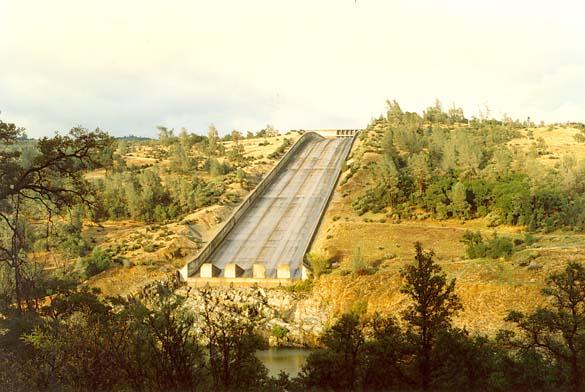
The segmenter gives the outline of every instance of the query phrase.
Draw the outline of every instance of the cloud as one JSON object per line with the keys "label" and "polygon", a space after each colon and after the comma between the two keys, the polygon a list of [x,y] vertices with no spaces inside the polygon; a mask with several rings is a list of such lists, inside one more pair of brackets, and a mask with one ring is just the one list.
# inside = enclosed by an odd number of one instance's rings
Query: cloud
{"label": "cloud", "polygon": [[36,136],[80,124],[90,128],[99,126],[119,135],[132,132],[152,136],[157,124],[203,132],[213,122],[225,133],[233,129],[259,129],[269,122],[281,129],[332,127],[361,127],[383,110],[385,98],[396,98],[406,110],[422,110],[439,96],[447,106],[454,102],[463,107],[468,115],[477,114],[477,107],[487,102],[494,112],[549,121],[585,121],[582,93],[585,82],[585,50],[580,41],[585,29],[578,19],[583,10],[579,2],[497,1],[488,2],[450,1],[269,1],[75,2],[0,2],[0,33],[3,60],[0,64],[0,105],[3,120],[18,122]]}

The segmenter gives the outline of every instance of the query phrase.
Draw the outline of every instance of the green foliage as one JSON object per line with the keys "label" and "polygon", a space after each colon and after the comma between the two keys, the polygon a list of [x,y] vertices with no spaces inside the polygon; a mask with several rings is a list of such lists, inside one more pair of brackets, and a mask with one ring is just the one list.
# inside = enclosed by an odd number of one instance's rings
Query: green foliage
{"label": "green foliage", "polygon": [[306,256],[308,261],[315,278],[319,278],[323,274],[329,271],[330,265],[330,260],[322,254],[310,253]]}
{"label": "green foliage", "polygon": [[170,170],[177,173],[189,174],[193,172],[197,167],[197,160],[190,155],[190,144],[187,140],[185,142],[173,144],[170,148],[170,152],[169,156],[170,160]]}
{"label": "green foliage", "polygon": [[194,175],[190,177],[174,176],[166,179],[165,185],[156,170],[148,169],[137,173],[133,172],[113,173],[96,183],[96,190],[99,202],[96,219],[126,219],[130,218],[147,222],[165,222],[176,218],[183,214],[191,212],[199,208],[216,204],[227,188],[221,179],[206,181]]}
{"label": "green foliage", "polygon": [[80,264],[83,274],[87,278],[96,275],[112,267],[114,263],[113,258],[109,251],[102,249],[98,247],[94,247],[91,253],[87,256],[81,259]]}
{"label": "green foliage", "polygon": [[283,290],[294,293],[311,293],[313,289],[314,285],[314,281],[311,279],[307,279],[296,282],[295,284],[294,284],[282,287]]}
{"label": "green foliage", "polygon": [[287,336],[290,331],[286,328],[278,325],[274,325],[271,330],[271,334],[279,341],[283,339]]}
{"label": "green foliage", "polygon": [[477,232],[466,231],[461,242],[465,243],[467,256],[471,259],[486,257],[495,259],[502,257],[508,257],[512,255],[515,249],[514,244],[511,238],[503,236],[499,236],[495,233],[491,238],[486,241],[478,230]]}
{"label": "green foliage", "polygon": [[205,170],[209,172],[213,176],[217,176],[224,175],[230,172],[233,168],[226,162],[221,162],[217,159],[212,157],[205,160]]}
{"label": "green foliage", "polygon": [[585,143],[585,134],[583,133],[576,133],[575,135],[574,133],[574,138],[577,142],[581,143]]}
{"label": "green foliage", "polygon": [[[256,391],[273,382],[291,382],[286,379],[269,380],[265,368],[253,354],[262,344],[254,332],[260,316],[257,305],[239,296],[219,296],[209,291],[204,291],[194,299],[201,302],[201,309],[187,305],[188,296],[177,292],[178,284],[171,280],[148,284],[140,293],[124,298],[102,298],[96,289],[82,288],[62,290],[54,295],[22,334],[19,347],[10,352],[5,345],[0,351],[0,389],[9,390],[184,391],[206,390],[223,391],[241,390]],[[277,334],[283,337],[287,334],[284,329]]]}
{"label": "green foliage", "polygon": [[[506,351],[494,341],[482,336],[472,336],[465,330],[453,328],[450,320],[461,308],[458,297],[454,294],[455,283],[447,281],[440,268],[432,260],[433,252],[426,252],[417,244],[416,264],[406,266],[402,274],[405,280],[402,292],[406,294],[411,304],[403,314],[403,323],[399,323],[396,319],[375,314],[368,317],[363,312],[346,314],[324,333],[321,339],[322,349],[316,351],[310,355],[299,378],[302,387],[309,390],[331,390],[338,391],[353,390],[376,391],[429,390],[465,390],[469,391],[500,390],[528,390],[531,385],[552,385],[548,379],[552,369],[546,359],[528,352],[522,357],[517,357]],[[531,368],[533,377],[525,377],[523,372]]]}
{"label": "green foliage", "polygon": [[353,250],[353,253],[351,259],[351,265],[352,273],[359,275],[365,275],[369,274],[369,271],[363,257],[360,246]]}
{"label": "green foliage", "polygon": [[526,315],[521,312],[515,311],[510,312],[506,320],[515,324],[519,333],[512,331],[501,331],[498,338],[508,346],[514,347],[521,351],[528,349],[537,349],[551,357],[567,376],[566,384],[574,391],[581,391],[585,383],[585,268],[581,263],[569,262],[564,270],[554,273],[547,278],[547,285],[541,292],[549,299],[548,306],[537,308],[533,313]]}
{"label": "green foliage", "polygon": [[[14,303],[19,312],[23,312],[23,300],[27,307],[33,309],[37,305],[32,305],[36,299],[31,295],[35,290],[29,289],[35,286],[36,275],[27,256],[27,252],[35,239],[35,234],[28,231],[29,223],[47,222],[46,234],[52,218],[79,203],[89,205],[91,200],[91,190],[84,176],[84,171],[105,166],[110,166],[112,162],[113,140],[110,136],[98,129],[92,132],[78,127],[63,135],[57,134],[53,137],[44,137],[34,142],[23,141],[24,130],[13,124],[0,122],[0,235],[0,264],[9,268],[13,275],[11,282],[14,295]],[[83,253],[84,244],[78,238],[65,246],[64,251],[79,254]],[[25,147],[17,146],[20,142],[25,142]]]}
{"label": "green foliage", "polygon": [[462,308],[459,297],[455,294],[455,278],[448,283],[445,274],[433,259],[434,253],[430,251],[424,251],[421,244],[417,242],[415,247],[416,252],[415,263],[408,265],[401,271],[401,275],[405,282],[400,291],[407,295],[412,302],[410,306],[404,311],[403,317],[409,326],[407,337],[412,342],[417,354],[417,362],[419,370],[420,384],[423,390],[428,390],[432,383],[433,369],[436,365],[434,355],[436,342],[440,333],[448,329],[451,324],[452,317],[458,313]]}
{"label": "green foliage", "polygon": [[[403,112],[396,100],[388,103],[387,116],[376,119],[361,136],[365,144],[382,150],[383,164],[352,165],[350,178],[359,170],[368,171],[375,182],[362,193],[357,195],[351,204],[359,216],[369,211],[376,213],[389,206],[401,212],[422,208],[436,219],[458,218],[464,220],[490,216],[492,224],[526,225],[532,231],[549,231],[565,228],[582,231],[585,227],[585,215],[578,208],[585,206],[582,195],[585,184],[580,184],[577,165],[562,167],[563,175],[538,163],[534,158],[549,153],[545,142],[541,137],[534,143],[532,156],[524,157],[518,150],[510,148],[507,143],[512,139],[520,136],[521,123],[507,118],[503,122],[487,118],[466,120],[461,110],[455,107],[445,113],[440,102],[428,108],[422,117],[415,113]],[[464,128],[455,124],[468,124]]]}
{"label": "green foliage", "polygon": [[367,190],[362,196],[356,197],[352,204],[352,208],[359,214],[357,215],[362,215],[367,212],[370,211],[377,213],[381,211],[389,205],[389,197],[387,193],[385,185],[380,183],[374,187]]}
{"label": "green foliage", "polygon": [[363,327],[360,323],[358,316],[350,314],[344,314],[333,326],[324,333],[320,340],[326,349],[317,351],[309,356],[300,377],[304,385],[309,389],[319,387],[338,391],[353,390],[358,380],[359,365],[362,360],[361,349],[365,342]]}
{"label": "green foliage", "polygon": [[200,291],[203,301],[201,315],[201,333],[205,338],[214,390],[253,390],[259,381],[266,378],[266,369],[254,355],[255,351],[263,347],[263,342],[254,331],[262,316],[259,307],[266,300],[257,291],[246,298],[232,290],[220,295],[215,294],[212,289],[204,289]]}
{"label": "green foliage", "polygon": [[292,143],[290,139],[286,138],[284,138],[280,146],[272,153],[268,155],[268,158],[273,159],[277,159],[283,156],[286,150]]}

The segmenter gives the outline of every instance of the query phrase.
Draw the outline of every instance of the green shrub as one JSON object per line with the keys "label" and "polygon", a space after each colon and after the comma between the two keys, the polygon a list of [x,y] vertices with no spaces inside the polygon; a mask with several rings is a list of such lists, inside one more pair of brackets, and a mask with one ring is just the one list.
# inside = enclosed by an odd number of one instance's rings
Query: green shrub
{"label": "green shrub", "polygon": [[274,325],[271,330],[271,334],[278,340],[281,340],[285,338],[289,332],[289,330],[287,328],[279,326],[280,325]]}
{"label": "green shrub", "polygon": [[111,254],[106,250],[104,250],[98,247],[94,247],[91,253],[87,256],[81,259],[81,266],[83,274],[87,278],[98,274],[112,267],[113,261]]}
{"label": "green shrub", "polygon": [[71,257],[78,257],[87,255],[90,248],[89,244],[84,238],[79,235],[72,235],[71,237],[67,238],[59,244],[59,248],[67,255]]}
{"label": "green shrub", "polygon": [[486,246],[483,241],[483,237],[479,231],[476,232],[466,231],[463,236],[462,242],[466,245],[466,253],[469,258],[472,259],[483,257],[487,254]]}
{"label": "green shrub", "polygon": [[578,133],[574,135],[574,139],[578,142],[581,143],[585,143],[585,135],[582,133]]}
{"label": "green shrub", "polygon": [[514,251],[514,245],[511,239],[507,237],[500,237],[495,234],[489,241],[487,245],[487,249],[486,256],[492,258],[509,257]]}
{"label": "green shrub", "polygon": [[156,251],[158,247],[156,244],[152,243],[148,243],[144,245],[143,246],[143,250],[146,252],[152,253],[152,252]]}
{"label": "green shrub", "polygon": [[323,274],[329,271],[330,263],[329,259],[324,256],[320,254],[312,253],[307,254],[307,259],[310,265],[312,271],[315,277],[315,278],[319,278]]}
{"label": "green shrub", "polygon": [[307,293],[312,291],[313,287],[313,280],[311,279],[305,279],[307,280],[302,280],[297,283],[293,285],[287,286],[282,286],[282,288],[286,291],[294,293]]}
{"label": "green shrub", "polygon": [[365,262],[361,252],[361,248],[357,247],[354,251],[352,256],[351,263],[352,273],[358,275],[371,275],[374,271],[367,266]]}
{"label": "green shrub", "polygon": [[362,215],[368,211],[376,213],[380,212],[389,205],[390,200],[387,191],[385,184],[379,184],[374,187],[367,190],[363,195],[358,197],[352,202],[352,206],[358,215]]}
{"label": "green shrub", "polygon": [[484,257],[494,258],[504,257],[508,257],[513,254],[515,249],[513,240],[509,237],[499,236],[494,233],[493,237],[487,241],[483,237],[479,231],[476,232],[466,231],[461,241],[466,245],[466,253],[469,258],[472,259]]}
{"label": "green shrub", "polygon": [[532,235],[530,233],[526,233],[524,238],[524,242],[527,246],[531,246],[532,245],[536,242],[536,238]]}
{"label": "green shrub", "polygon": [[291,143],[290,139],[286,138],[285,138],[280,146],[272,153],[268,155],[268,158],[273,159],[277,159],[281,157],[284,153],[287,148]]}
{"label": "green shrub", "polygon": [[205,165],[205,169],[213,176],[225,175],[230,172],[232,168],[229,164],[224,162],[220,162],[215,158],[212,157],[206,160]]}

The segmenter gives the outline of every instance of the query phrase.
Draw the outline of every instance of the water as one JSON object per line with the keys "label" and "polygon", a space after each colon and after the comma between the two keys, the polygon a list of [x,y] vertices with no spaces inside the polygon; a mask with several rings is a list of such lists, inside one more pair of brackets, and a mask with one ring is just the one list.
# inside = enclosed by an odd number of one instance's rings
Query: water
{"label": "water", "polygon": [[281,370],[286,371],[292,378],[298,375],[305,363],[307,357],[311,354],[312,350],[308,349],[288,348],[271,348],[267,350],[260,350],[256,352],[256,357],[261,360],[268,370],[269,376],[277,376]]}

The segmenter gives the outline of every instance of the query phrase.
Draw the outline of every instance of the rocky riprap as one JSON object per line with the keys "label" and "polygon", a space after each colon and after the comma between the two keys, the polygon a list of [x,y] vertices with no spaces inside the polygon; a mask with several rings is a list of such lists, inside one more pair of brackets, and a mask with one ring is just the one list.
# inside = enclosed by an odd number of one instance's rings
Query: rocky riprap
{"label": "rocky riprap", "polygon": [[306,294],[293,292],[282,289],[246,288],[242,287],[215,287],[202,289],[190,288],[182,288],[181,290],[189,291],[187,305],[195,310],[201,309],[203,305],[202,291],[207,289],[219,303],[233,301],[241,304],[246,303],[257,309],[260,314],[259,321],[259,333],[266,338],[270,346],[293,347],[314,347],[318,345],[318,337],[324,332],[329,320],[330,313],[326,307],[312,296]]}

